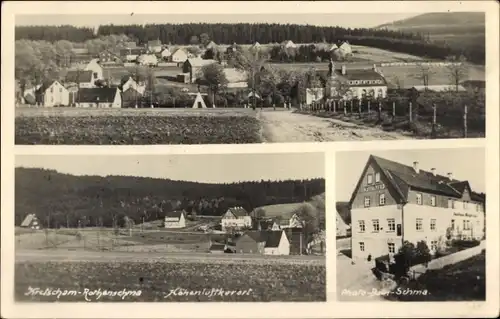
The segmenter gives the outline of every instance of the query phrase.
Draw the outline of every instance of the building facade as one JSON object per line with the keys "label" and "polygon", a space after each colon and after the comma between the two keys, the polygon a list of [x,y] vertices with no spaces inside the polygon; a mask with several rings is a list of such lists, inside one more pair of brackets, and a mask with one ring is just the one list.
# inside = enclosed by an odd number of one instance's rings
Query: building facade
{"label": "building facade", "polygon": [[77,95],[76,102],[76,107],[89,108],[87,107],[104,108],[122,108],[122,101],[121,94],[118,88],[84,88],[79,90]]}
{"label": "building facade", "polygon": [[252,224],[252,220],[251,217],[245,209],[241,207],[234,207],[227,210],[226,212],[222,217],[221,222],[222,230],[225,231],[230,228],[251,228]]}
{"label": "building facade", "polygon": [[69,93],[67,89],[63,85],[57,81],[49,81],[44,83],[35,91],[35,95],[36,103],[40,106],[46,107],[63,106],[69,106]]}
{"label": "building facade", "polygon": [[164,227],[167,228],[182,228],[186,227],[186,222],[185,215],[184,211],[173,211],[166,213],[164,220]]}
{"label": "building facade", "polygon": [[416,245],[420,241],[424,241],[434,254],[437,250],[440,242],[451,239],[482,239],[484,235],[484,196],[473,192],[468,182],[454,179],[452,175],[444,176],[436,174],[435,169],[428,171],[420,170],[416,161],[412,167],[377,157],[370,156],[351,198],[352,240],[351,245],[353,258],[371,258],[397,253],[404,242],[408,241]]}

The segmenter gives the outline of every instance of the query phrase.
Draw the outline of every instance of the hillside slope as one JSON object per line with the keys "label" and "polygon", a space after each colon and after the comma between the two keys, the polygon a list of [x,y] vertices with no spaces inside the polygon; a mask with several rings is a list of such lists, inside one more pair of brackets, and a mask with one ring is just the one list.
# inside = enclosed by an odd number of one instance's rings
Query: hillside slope
{"label": "hillside slope", "polygon": [[459,35],[460,34],[456,31],[464,29],[474,32],[482,31],[484,34],[485,20],[485,15],[480,12],[437,12],[435,13],[426,13],[413,17],[378,26],[374,29],[386,29],[400,31],[410,31],[421,30],[421,32],[428,32],[436,34],[445,31]]}

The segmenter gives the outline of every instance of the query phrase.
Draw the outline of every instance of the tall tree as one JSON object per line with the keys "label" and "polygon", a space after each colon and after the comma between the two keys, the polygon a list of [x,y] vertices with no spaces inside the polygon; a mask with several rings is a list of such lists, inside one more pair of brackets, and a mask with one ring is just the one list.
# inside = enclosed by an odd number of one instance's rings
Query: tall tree
{"label": "tall tree", "polygon": [[224,71],[224,67],[220,64],[216,63],[210,63],[212,64],[205,65],[201,68],[200,73],[198,77],[207,85],[213,97],[213,101],[214,108],[216,101],[216,94],[227,86],[228,82]]}
{"label": "tall tree", "polygon": [[466,64],[467,60],[463,55],[459,56],[451,56],[447,58],[447,62],[450,63],[447,67],[448,73],[449,79],[450,77],[451,84],[455,86],[456,92],[458,92],[461,83],[468,78],[468,68]]}
{"label": "tall tree", "polygon": [[235,68],[245,71],[248,75],[249,86],[251,90],[253,98],[252,108],[255,109],[256,107],[256,91],[258,84],[258,79],[257,75],[262,69],[268,59],[267,53],[260,51],[256,51],[252,52],[248,51],[236,51],[235,55],[234,64]]}

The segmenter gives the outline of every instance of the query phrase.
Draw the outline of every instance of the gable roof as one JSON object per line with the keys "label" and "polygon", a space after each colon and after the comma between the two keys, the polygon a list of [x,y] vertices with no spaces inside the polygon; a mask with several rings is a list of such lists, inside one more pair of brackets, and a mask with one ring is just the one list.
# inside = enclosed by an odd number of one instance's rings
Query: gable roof
{"label": "gable roof", "polygon": [[102,102],[114,102],[117,90],[117,88],[83,88],[79,90],[76,102],[79,103],[96,103],[97,101]]}
{"label": "gable roof", "polygon": [[188,58],[186,62],[190,62],[188,63],[193,67],[199,67],[210,64],[215,63],[216,63],[216,60],[210,59],[192,58]]}
{"label": "gable roof", "polygon": [[209,249],[212,251],[224,251],[226,246],[225,244],[219,243],[212,243]]}
{"label": "gable roof", "polygon": [[237,217],[241,217],[248,216],[248,212],[242,207],[233,207],[228,210],[234,215]]}
{"label": "gable roof", "polygon": [[36,218],[35,214],[28,214],[23,221],[20,226],[23,227],[29,227]]}
{"label": "gable roof", "polygon": [[265,248],[274,248],[279,246],[281,239],[283,231],[284,230],[275,230],[277,231],[269,230],[256,230],[252,231],[248,231],[243,234],[247,235],[251,238],[256,242],[258,243],[265,242]]}
{"label": "gable roof", "polygon": [[45,80],[36,90],[37,93],[40,93],[46,91],[49,87],[53,85],[53,83],[58,82],[55,80]]}
{"label": "gable roof", "polygon": [[175,211],[171,211],[166,213],[165,216],[165,217],[176,218],[180,219],[181,217],[184,213],[185,212],[181,210],[177,210]]}
{"label": "gable roof", "polygon": [[[401,200],[407,203],[408,197],[408,189],[413,189],[449,197],[457,198],[461,198],[465,187],[470,187],[468,181],[461,181],[454,179],[450,179],[447,177],[420,169],[417,174],[413,167],[372,155],[370,156],[364,170],[365,171],[369,164],[373,162],[378,166],[389,182],[399,195]],[[356,193],[352,193],[351,204]],[[361,180],[357,184],[356,190],[359,188]]]}
{"label": "gable roof", "polygon": [[217,47],[217,45],[213,40],[209,42],[206,46],[207,49],[212,49]]}
{"label": "gable roof", "polygon": [[[347,69],[346,67],[346,74],[342,74],[342,70],[340,69],[336,69],[335,72],[337,76],[344,78],[348,80],[382,80],[385,85],[386,81],[383,75],[376,71],[372,69]],[[350,86],[354,86],[356,85],[352,85]]]}
{"label": "gable roof", "polygon": [[92,80],[92,76],[93,72],[90,70],[85,71],[81,70],[69,70],[66,75],[65,77],[65,81],[67,82],[80,83],[90,83]]}

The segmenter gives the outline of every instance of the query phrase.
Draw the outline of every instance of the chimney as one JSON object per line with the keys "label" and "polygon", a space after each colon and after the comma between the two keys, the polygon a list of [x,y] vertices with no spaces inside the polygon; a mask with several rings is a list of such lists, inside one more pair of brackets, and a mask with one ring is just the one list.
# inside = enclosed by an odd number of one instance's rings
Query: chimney
{"label": "chimney", "polygon": [[419,169],[418,164],[420,164],[416,161],[414,162],[413,163],[413,168],[417,174],[419,173]]}
{"label": "chimney", "polygon": [[432,176],[436,176],[436,169],[435,168],[431,168],[431,173],[434,175]]}
{"label": "chimney", "polygon": [[453,180],[453,175],[450,171],[448,174],[447,172],[447,175],[450,181]]}
{"label": "chimney", "polygon": [[341,69],[342,71],[342,75],[345,75],[346,73],[346,66],[344,65],[342,65],[342,69]]}

